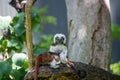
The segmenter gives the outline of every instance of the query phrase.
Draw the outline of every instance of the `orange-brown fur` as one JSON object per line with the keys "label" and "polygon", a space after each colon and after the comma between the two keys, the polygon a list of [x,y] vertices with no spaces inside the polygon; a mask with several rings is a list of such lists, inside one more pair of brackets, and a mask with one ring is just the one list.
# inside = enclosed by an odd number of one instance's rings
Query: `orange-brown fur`
{"label": "orange-brown fur", "polygon": [[[39,65],[42,63],[48,63],[52,61],[54,57],[55,56],[57,55],[52,54],[49,52],[45,52],[41,54],[36,57],[35,62],[35,69],[34,80],[37,80],[37,76],[39,68]],[[54,59],[57,61],[59,61],[59,59]]]}
{"label": "orange-brown fur", "polygon": [[45,62],[50,62],[53,56],[51,55],[49,55],[51,54],[46,52],[42,54],[41,54],[36,57],[35,64],[35,69],[34,80],[37,80],[37,76],[39,68],[40,63]]}
{"label": "orange-brown fur", "polygon": [[[34,80],[37,80],[37,76],[39,69],[39,65],[42,63],[48,63],[48,64],[54,59],[57,61],[61,60],[60,59],[58,55],[55,55],[50,52],[45,52],[41,54],[36,57],[35,62],[35,67]],[[68,60],[66,64],[70,67],[75,65],[70,61]],[[56,59],[55,56],[58,56]]]}

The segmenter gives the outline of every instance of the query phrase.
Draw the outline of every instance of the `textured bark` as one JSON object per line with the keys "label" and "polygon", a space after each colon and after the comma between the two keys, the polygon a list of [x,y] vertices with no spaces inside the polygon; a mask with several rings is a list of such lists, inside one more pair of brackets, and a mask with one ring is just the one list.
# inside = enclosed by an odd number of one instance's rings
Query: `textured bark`
{"label": "textured bark", "polygon": [[28,57],[29,65],[29,69],[32,69],[33,67],[33,49],[32,38],[31,25],[31,21],[30,10],[32,5],[34,1],[35,0],[28,0],[28,1],[25,7],[25,14],[26,22],[25,20],[26,34],[26,39],[28,52]]}
{"label": "textured bark", "polygon": [[[75,68],[77,71],[77,75],[72,69],[67,67],[66,65],[62,64],[61,65],[59,69],[54,69],[49,67],[51,66],[45,66],[45,65],[40,67],[39,69],[38,80],[120,80],[120,76],[114,75],[109,72],[106,72],[105,70],[91,66],[92,65],[87,65],[79,62],[79,63],[77,62],[73,64],[75,64]],[[24,79],[25,80],[33,80],[34,72],[34,68],[32,71],[27,73]]]}
{"label": "textured bark", "polygon": [[104,1],[104,0],[69,0],[65,0],[66,2],[67,12],[68,18],[68,22],[69,28],[68,26],[69,34],[69,42],[68,44],[69,48],[69,52],[68,56],[70,60],[77,62],[81,62],[102,68],[103,69],[108,70],[109,64],[110,64],[111,50],[111,25],[110,14],[108,9]]}

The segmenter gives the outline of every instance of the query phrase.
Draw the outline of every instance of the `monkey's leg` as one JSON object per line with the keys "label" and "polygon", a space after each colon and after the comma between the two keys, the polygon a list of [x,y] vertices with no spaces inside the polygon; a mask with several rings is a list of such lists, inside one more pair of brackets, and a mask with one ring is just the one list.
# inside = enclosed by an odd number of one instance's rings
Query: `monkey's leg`
{"label": "monkey's leg", "polygon": [[57,62],[54,58],[50,63],[50,67],[55,68],[59,68],[59,65],[57,65],[61,62]]}

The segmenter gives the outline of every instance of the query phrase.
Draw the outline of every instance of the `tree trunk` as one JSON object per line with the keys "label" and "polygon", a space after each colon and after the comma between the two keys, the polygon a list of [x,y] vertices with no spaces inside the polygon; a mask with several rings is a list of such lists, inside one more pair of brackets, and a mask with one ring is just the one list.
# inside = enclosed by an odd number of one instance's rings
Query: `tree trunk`
{"label": "tree trunk", "polygon": [[68,45],[69,47],[69,52],[68,56],[70,60],[77,62],[81,62],[102,68],[103,69],[108,70],[109,64],[110,64],[111,52],[111,25],[110,14],[108,8],[105,3],[104,0],[69,0],[65,0],[66,2],[67,11],[68,19],[69,41]]}

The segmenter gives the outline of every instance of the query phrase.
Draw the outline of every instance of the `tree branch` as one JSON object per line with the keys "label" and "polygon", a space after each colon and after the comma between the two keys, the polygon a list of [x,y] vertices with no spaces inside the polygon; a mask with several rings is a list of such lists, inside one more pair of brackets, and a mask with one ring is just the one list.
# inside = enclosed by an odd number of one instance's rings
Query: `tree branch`
{"label": "tree branch", "polygon": [[[65,65],[63,64],[61,64],[59,69],[55,69],[51,68],[47,65],[42,66],[39,68],[38,79],[39,80],[120,80],[120,76],[115,75],[111,74],[111,73],[99,68],[89,65],[78,62],[74,62],[75,67],[76,71],[73,69],[69,68]],[[26,74],[25,78],[23,79],[28,80],[32,80],[34,75],[34,70]]]}
{"label": "tree branch", "polygon": [[26,40],[28,52],[28,57],[29,65],[29,69],[32,69],[33,65],[33,49],[32,38],[31,25],[31,21],[30,10],[34,1],[35,0],[28,0],[26,5],[25,8],[25,15],[26,21],[25,20],[26,33]]}

